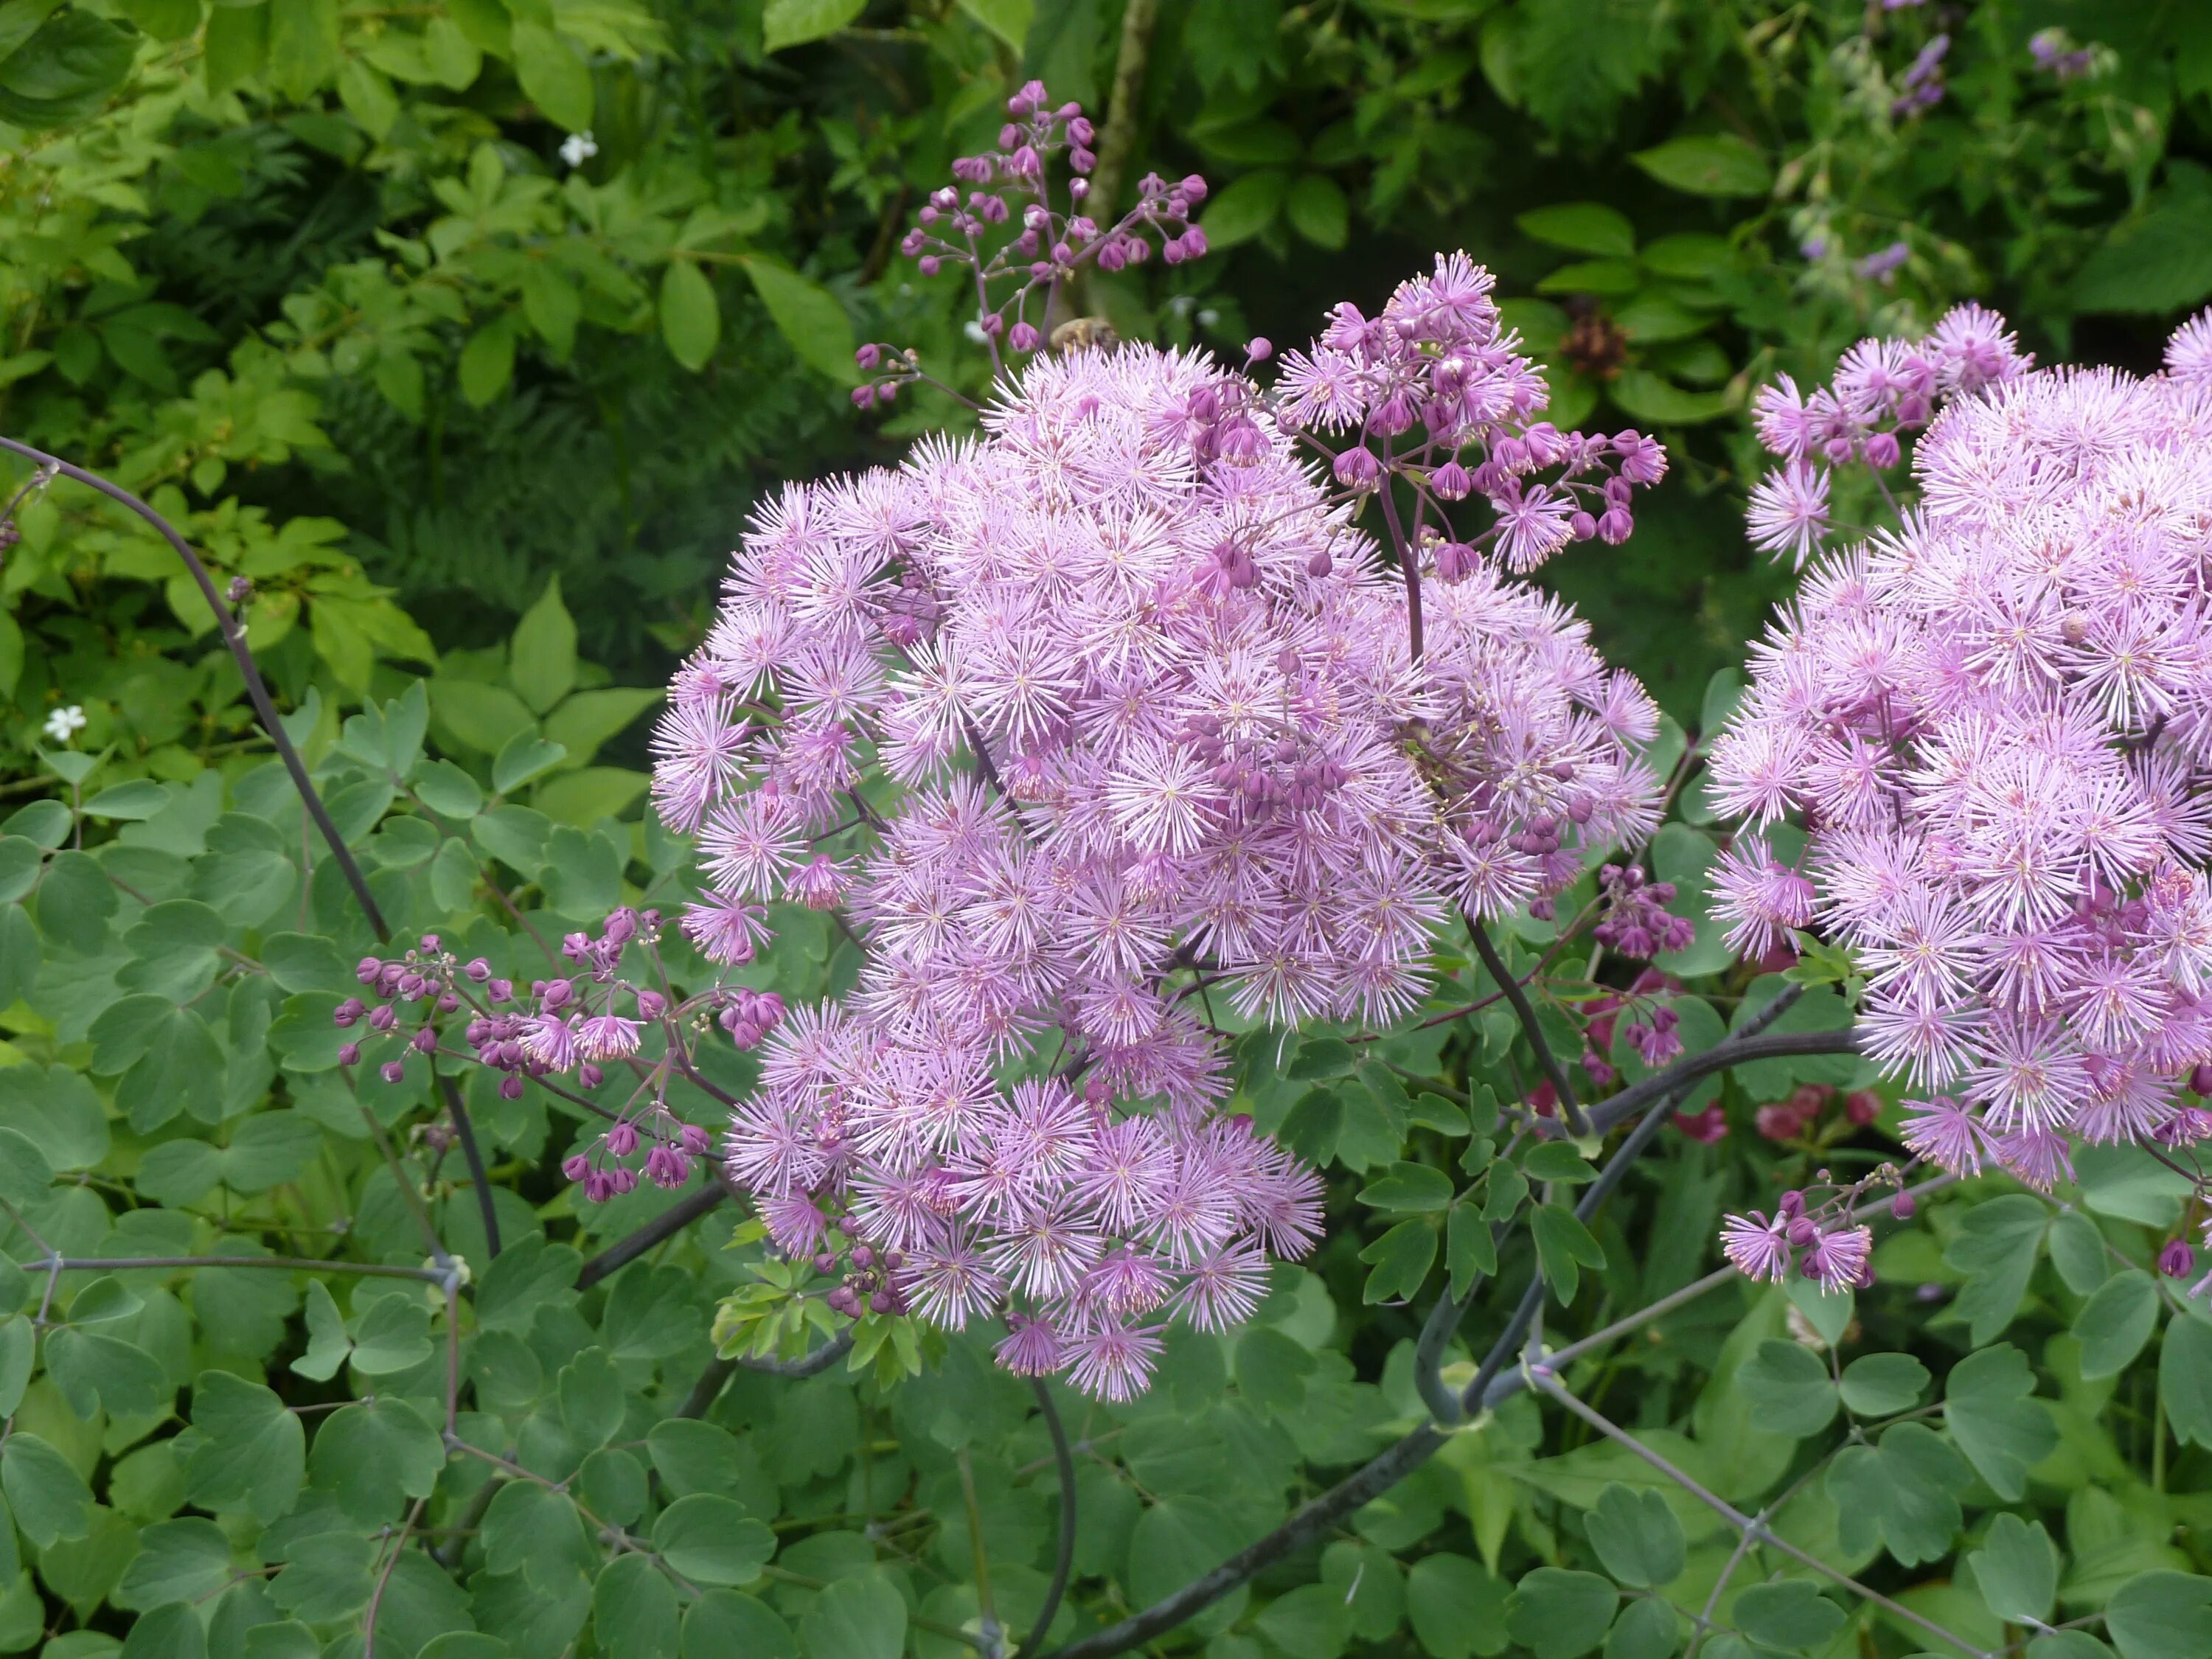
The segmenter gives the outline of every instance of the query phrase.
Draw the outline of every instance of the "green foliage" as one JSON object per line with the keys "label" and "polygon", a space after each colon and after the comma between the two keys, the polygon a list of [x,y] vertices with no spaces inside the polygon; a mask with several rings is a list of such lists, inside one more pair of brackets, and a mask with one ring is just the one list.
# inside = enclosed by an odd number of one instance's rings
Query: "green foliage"
{"label": "green foliage", "polygon": [[[0,637],[0,1652],[145,1656],[931,1659],[1029,1636],[1056,1562],[1059,1476],[1034,1397],[990,1367],[991,1335],[866,1320],[847,1361],[800,1381],[744,1364],[817,1352],[840,1328],[731,1206],[606,1274],[585,1265],[671,1201],[650,1188],[594,1210],[557,1173],[620,1100],[462,1085],[489,1170],[480,1188],[428,1085],[342,1070],[331,1015],[374,939],[255,725],[206,599],[147,525],[86,488],[13,468]],[[861,433],[840,406],[857,338],[911,339],[970,390],[985,369],[953,325],[959,297],[884,257],[915,205],[1029,73],[1097,105],[1114,82],[1125,9],[1102,3],[461,0],[386,10],[306,0],[15,0],[0,9],[0,428],[100,467],[174,520],[226,586],[331,811],[398,933],[433,933],[526,982],[542,946],[619,903],[680,903],[688,853],[643,817],[640,729],[750,503],[769,487],[964,416],[942,398]],[[1813,378],[1860,331],[1917,327],[1961,295],[1991,298],[2045,351],[2085,332],[2134,357],[2212,289],[2202,234],[2212,33],[2189,6],[2106,7],[2094,75],[2051,81],[2025,49],[2050,9],[2009,0],[1954,18],[1948,100],[1914,116],[1891,103],[1937,9],[1606,0],[1194,0],[1158,8],[1124,173],[1206,172],[1215,259],[1093,283],[1082,298],[1128,335],[1224,346],[1304,337],[1326,301],[1377,300],[1410,258],[1462,242],[1495,269],[1565,422],[1657,428],[1678,459],[1629,545],[1557,577],[1673,712],[1659,757],[1686,755],[1727,717],[1740,643],[1782,584],[1741,547],[1747,394],[1778,370]],[[1942,1651],[2026,1646],[2033,1659],[2207,1659],[2212,1325],[2150,1270],[2187,1185],[2148,1160],[2096,1150],[2051,1199],[1973,1182],[1928,1199],[1855,1297],[1711,1285],[1559,1370],[1612,1432],[1522,1391],[1451,1432],[1414,1473],[1159,1640],[1163,1653],[1246,1659],[1401,1653],[1565,1659]],[[1474,1012],[1376,1042],[1347,1029],[1242,1045],[1237,1104],[1325,1170],[1333,1237],[1234,1334],[1174,1335],[1152,1393],[1119,1406],[1051,1389],[1078,1452],[1073,1588],[1045,1638],[1065,1644],[1196,1579],[1421,1420],[1413,1340],[1438,1295],[1474,1304],[1443,1370],[1459,1383],[1534,1282],[1553,1352],[1698,1281],[1717,1215],[1891,1148],[1830,1121],[1794,1146],[1745,1129],[1760,1102],[1873,1079],[1849,1056],[1759,1061],[1700,1084],[1740,1130],[1717,1147],[1669,1136],[1594,1215],[1577,1215],[1604,1156],[1524,1133],[1534,1049],[1483,971],[1444,953],[1434,1008]],[[1773,995],[1704,923],[1667,994],[1693,1048],[1741,1025]],[[744,981],[804,1001],[851,969],[823,919],[797,913]],[[1840,1028],[1863,983],[1847,951],[1808,951],[1783,1030]],[[1720,842],[1694,777],[1651,860],[1695,905]],[[1539,1020],[1573,1054],[1589,1033],[1570,953]],[[1525,974],[1557,930],[1523,916],[1500,947]],[[752,1061],[720,1051],[716,1087],[749,1088]],[[679,944],[666,963],[679,989],[709,975]],[[1897,240],[1907,257],[1887,278],[1856,262]],[[1677,1475],[1761,1523],[1750,1537]]]}

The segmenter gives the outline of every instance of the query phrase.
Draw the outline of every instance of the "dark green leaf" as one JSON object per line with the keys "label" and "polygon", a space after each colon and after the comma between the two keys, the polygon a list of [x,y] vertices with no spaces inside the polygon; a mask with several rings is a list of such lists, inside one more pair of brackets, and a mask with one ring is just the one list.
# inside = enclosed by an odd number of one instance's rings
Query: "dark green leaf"
{"label": "dark green leaf", "polygon": [[2057,1431],[2043,1404],[2033,1398],[2033,1380],[2024,1355],[2007,1343],[1976,1352],[1954,1366],[1946,1383],[1945,1419],[1959,1447],[1994,1492],[2009,1502],[2023,1496],[2027,1468],[2047,1455],[2057,1443]]}
{"label": "dark green leaf", "polygon": [[1653,1589],[1670,1583],[1685,1570],[1686,1540],[1681,1526],[1663,1497],[1650,1488],[1634,1490],[1614,1482],[1607,1486],[1586,1518],[1587,1534],[1607,1571],[1622,1584]]}
{"label": "dark green leaf", "polygon": [[1470,1655],[1494,1656],[1505,1647],[1504,1626],[1509,1603],[1509,1587],[1474,1561],[1453,1553],[1433,1553],[1416,1561],[1407,1576],[1407,1613],[1423,1649],[1434,1659],[1469,1659]]}
{"label": "dark green leaf", "polygon": [[680,1498],[663,1511],[653,1528],[653,1546],[678,1574],[696,1583],[724,1586],[750,1583],[760,1577],[761,1569],[775,1552],[775,1536],[765,1524],[747,1517],[743,1506],[729,1498],[701,1493]]}
{"label": "dark green leaf", "polygon": [[1930,1379],[1926,1367],[1911,1356],[1897,1352],[1864,1355],[1843,1370],[1840,1384],[1842,1401],[1852,1412],[1861,1416],[1882,1417],[1909,1410],[1918,1402]]}
{"label": "dark green leaf", "polygon": [[1450,1178],[1442,1172],[1420,1164],[1403,1162],[1392,1164],[1384,1176],[1361,1189],[1358,1200],[1371,1206],[1389,1211],[1422,1212],[1442,1211],[1451,1203],[1455,1190]]}
{"label": "dark green leaf", "polygon": [[1800,1579],[1747,1588],[1735,1598],[1731,1620],[1743,1636],[1763,1646],[1790,1651],[1808,1650],[1826,1643],[1842,1625],[1847,1615],[1835,1602],[1820,1595],[1811,1583]]}
{"label": "dark green leaf", "polygon": [[2212,1579],[2178,1571],[2155,1571],[2137,1575],[2119,1588],[2106,1609],[2106,1632],[2123,1659],[2206,1659],[2212,1652]]}
{"label": "dark green leaf", "polygon": [[2058,1553],[2040,1521],[2029,1522],[2013,1514],[2000,1514],[1993,1518],[1981,1547],[1966,1557],[1984,1601],[1997,1618],[2011,1623],[2042,1623],[2049,1618],[2057,1587]]}
{"label": "dark green leaf", "polygon": [[2159,1308],[2158,1291],[2149,1273],[2131,1268],[2109,1279],[2087,1299],[2075,1319],[2072,1334],[2081,1341],[2081,1372],[2085,1380],[2116,1376],[2133,1362],[2156,1328]]}
{"label": "dark green leaf", "polygon": [[1610,1625],[1618,1605],[1618,1594],[1613,1584],[1595,1574],[1541,1566],[1520,1578],[1504,1609],[1506,1629],[1515,1641],[1529,1649],[1538,1659],[1574,1659],[1598,1646]]}

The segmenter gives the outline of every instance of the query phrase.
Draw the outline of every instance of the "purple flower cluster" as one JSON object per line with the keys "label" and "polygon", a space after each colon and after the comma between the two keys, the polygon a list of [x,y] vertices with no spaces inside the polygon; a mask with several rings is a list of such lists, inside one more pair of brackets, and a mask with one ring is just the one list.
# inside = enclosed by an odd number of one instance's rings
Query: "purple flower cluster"
{"label": "purple flower cluster", "polygon": [[[1031,81],[1009,100],[996,150],[954,161],[954,182],[933,191],[900,246],[927,276],[950,268],[971,270],[981,311],[976,323],[997,362],[1000,340],[1019,354],[1035,352],[1046,343],[1030,307],[1043,318],[1057,289],[1087,260],[1109,273],[1149,259],[1156,236],[1164,261],[1175,264],[1207,252],[1206,234],[1192,219],[1208,188],[1196,174],[1175,183],[1149,174],[1140,182],[1138,203],[1117,220],[1103,227],[1085,210],[1097,161],[1092,125],[1076,102],[1052,105],[1042,82]],[[894,399],[901,385],[919,377],[913,356],[871,343],[855,354],[861,367],[879,377],[854,390],[854,399],[861,409]],[[1055,195],[1052,159],[1065,154],[1065,198]]]}
{"label": "purple flower cluster", "polygon": [[1924,46],[1907,70],[1891,106],[1892,118],[1902,120],[1940,104],[1948,91],[1942,76],[1942,65],[1952,43],[1948,33],[1939,33]]}
{"label": "purple flower cluster", "polygon": [[[697,833],[708,890],[682,927],[711,960],[743,963],[763,943],[770,901],[835,904],[866,949],[858,985],[842,1005],[793,1011],[764,1047],[764,1086],[735,1114],[726,1160],[787,1252],[810,1256],[830,1234],[899,1261],[882,1289],[940,1325],[1008,1313],[1004,1363],[1118,1396],[1143,1385],[1167,1311],[1216,1329],[1249,1310],[1271,1252],[1300,1254],[1317,1231],[1316,1182],[1245,1124],[1213,1113],[1227,1091],[1221,1037],[1195,1014],[1218,994],[1250,1020],[1284,1027],[1322,1016],[1389,1023],[1424,994],[1431,939],[1455,905],[1493,918],[1564,889],[1596,848],[1642,839],[1655,822],[1658,785],[1639,758],[1657,714],[1632,678],[1607,672],[1565,605],[1506,576],[1479,546],[1431,592],[1425,642],[1408,637],[1423,574],[1443,574],[1433,523],[1412,568],[1390,569],[1352,520],[1365,492],[1330,488],[1285,424],[1285,408],[1311,409],[1309,370],[1277,397],[1207,357],[1131,346],[1042,356],[1007,384],[972,441],[924,440],[902,467],[787,490],[748,534],[706,647],[679,672],[656,738],[655,802],[672,827]],[[1429,434],[1386,465],[1421,466],[1424,500],[1516,494],[1534,468],[1620,464],[1619,488],[1656,477],[1664,458],[1640,436],[1589,440],[1522,422],[1541,386],[1499,337],[1486,277],[1458,258],[1401,290],[1375,325],[1339,316],[1301,364],[1346,375],[1338,415],[1359,425],[1401,398]]]}
{"label": "purple flower cluster", "polygon": [[1895,467],[1902,454],[1900,434],[1926,427],[1940,398],[1981,392],[2026,374],[2028,366],[1998,317],[1970,303],[1953,309],[1923,341],[1868,339],[1851,348],[1839,364],[1832,386],[1804,396],[1787,374],[1760,392],[1754,406],[1760,441],[1784,461],[1752,490],[1748,524],[1753,544],[1772,554],[1788,553],[1799,568],[1823,544],[1829,531],[1831,466],[1860,462],[1880,472]]}
{"label": "purple flower cluster", "polygon": [[1711,757],[1715,805],[1753,823],[1716,867],[1717,906],[1738,948],[1755,956],[1796,930],[1815,927],[1853,951],[1869,975],[1860,1030],[1865,1052],[1917,1089],[1905,1135],[1914,1150],[1950,1170],[1975,1171],[1985,1158],[2043,1188],[2066,1170],[2069,1138],[2179,1144],[2212,1134],[2212,1115],[2181,1097],[2211,1079],[2212,902],[2203,866],[2212,853],[2212,663],[2201,575],[2212,533],[2212,316],[2174,336],[2165,374],[2140,379],[2107,369],[2029,369],[1996,318],[1968,307],[1916,345],[1869,340],[1850,353],[1834,388],[1803,399],[1789,386],[1761,399],[1761,431],[1790,469],[1856,456],[1887,466],[1899,431],[1929,422],[1911,459],[1920,498],[1895,529],[1819,561],[1755,651],[1751,690]]}
{"label": "purple flower cluster", "polygon": [[1691,920],[1669,914],[1666,908],[1677,896],[1674,883],[1654,882],[1638,866],[1607,865],[1599,871],[1598,882],[1605,914],[1593,929],[1594,939],[1618,954],[1635,960],[1647,960],[1658,954],[1687,949],[1695,940],[1695,925]]}
{"label": "purple flower cluster", "polygon": [[[1517,574],[1531,571],[1573,541],[1623,542],[1632,531],[1632,492],[1663,477],[1667,459],[1657,441],[1630,429],[1611,436],[1564,432],[1537,417],[1548,396],[1540,369],[1522,354],[1518,336],[1501,328],[1489,273],[1461,254],[1438,258],[1433,276],[1402,283],[1379,315],[1370,319],[1348,301],[1335,307],[1322,335],[1308,350],[1289,353],[1270,405],[1279,426],[1298,432],[1331,462],[1336,482],[1355,494],[1376,493],[1392,514],[1382,481],[1394,475],[1412,488],[1417,508],[1411,524],[1393,526],[1443,581],[1461,580],[1483,568],[1486,548]],[[1478,535],[1454,528],[1457,504],[1477,494],[1492,508],[1494,521]],[[1352,442],[1332,454],[1326,439],[1352,434]]]}
{"label": "purple flower cluster", "polygon": [[[577,967],[574,975],[531,981],[525,997],[481,957],[463,963],[432,933],[396,958],[362,957],[356,975],[377,1003],[349,997],[332,1013],[339,1028],[366,1027],[362,1039],[342,1044],[337,1059],[348,1068],[362,1062],[362,1042],[391,1038],[398,1050],[378,1068],[386,1084],[402,1081],[410,1055],[445,1056],[503,1073],[499,1091],[507,1099],[520,1099],[529,1080],[570,1073],[585,1090],[599,1088],[609,1066],[634,1066],[641,1085],[609,1129],[564,1162],[564,1171],[595,1203],[635,1188],[641,1175],[665,1188],[683,1187],[712,1146],[708,1131],[678,1119],[665,1103],[671,1073],[685,1065],[681,1039],[687,1023],[702,1028],[715,1012],[740,1048],[757,1046],[783,1018],[781,999],[741,988],[716,988],[681,1004],[674,1001],[657,956],[661,915],[623,906],[608,915],[597,933],[571,933],[560,952]],[[623,976],[624,957],[634,944],[647,960],[660,988]],[[645,1035],[655,1030],[665,1039],[646,1058]],[[465,1049],[452,1042],[455,1024]]]}
{"label": "purple flower cluster", "polygon": [[[1753,1279],[1782,1281],[1794,1263],[1802,1276],[1818,1282],[1826,1292],[1871,1285],[1871,1229],[1850,1223],[1839,1205],[1808,1211],[1806,1193],[1794,1190],[1783,1194],[1771,1218],[1759,1210],[1727,1217],[1721,1235],[1723,1253],[1736,1270]],[[1900,1214],[1911,1213],[1911,1200],[1900,1195],[1896,1201]]]}
{"label": "purple flower cluster", "polygon": [[2062,81],[2081,78],[2093,73],[2097,67],[2098,53],[2094,46],[2074,47],[2063,28],[2053,27],[2038,31],[2029,40],[2029,52],[2038,68]]}

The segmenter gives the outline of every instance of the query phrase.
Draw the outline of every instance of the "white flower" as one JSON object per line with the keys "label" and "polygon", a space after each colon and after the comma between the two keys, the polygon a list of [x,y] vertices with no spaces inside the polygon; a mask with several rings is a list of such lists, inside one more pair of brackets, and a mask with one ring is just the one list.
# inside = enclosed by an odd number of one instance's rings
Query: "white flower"
{"label": "white flower", "polygon": [[599,152],[591,131],[570,134],[560,146],[559,154],[566,164],[572,168],[578,167]]}
{"label": "white flower", "polygon": [[44,731],[50,740],[58,744],[67,744],[75,733],[88,725],[88,718],[82,706],[72,705],[55,709],[45,721]]}

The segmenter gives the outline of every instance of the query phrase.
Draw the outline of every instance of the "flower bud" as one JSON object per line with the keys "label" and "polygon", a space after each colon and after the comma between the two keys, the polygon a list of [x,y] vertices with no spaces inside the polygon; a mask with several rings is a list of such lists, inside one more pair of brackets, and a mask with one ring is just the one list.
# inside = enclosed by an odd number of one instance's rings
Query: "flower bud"
{"label": "flower bud", "polygon": [[340,1046],[337,1051],[338,1064],[342,1066],[349,1067],[357,1064],[361,1057],[360,1047],[357,1043],[349,1042]]}
{"label": "flower bud", "polygon": [[2194,1250],[2185,1239],[2178,1237],[2167,1243],[2158,1257],[2159,1272],[2166,1277],[2177,1279],[2185,1278],[2192,1273],[2195,1263]]}

